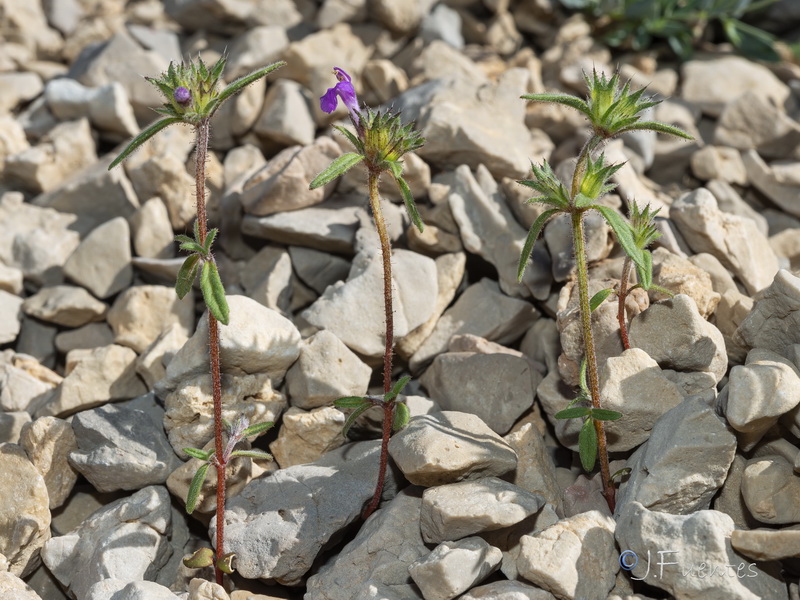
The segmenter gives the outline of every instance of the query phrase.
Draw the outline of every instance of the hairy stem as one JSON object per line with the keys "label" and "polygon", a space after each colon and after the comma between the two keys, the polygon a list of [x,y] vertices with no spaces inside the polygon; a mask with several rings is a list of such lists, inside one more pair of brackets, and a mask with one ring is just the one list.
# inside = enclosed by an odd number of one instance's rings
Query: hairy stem
{"label": "hairy stem", "polygon": [[582,148],[578,156],[571,184],[571,190],[570,197],[574,200],[580,191],[580,185],[584,176],[588,160],[593,149],[597,147],[603,140],[599,137],[593,134],[586,142]]}
{"label": "hairy stem", "polygon": [[[218,561],[224,554],[224,535],[225,473],[226,467],[223,457],[222,430],[221,378],[220,369],[219,324],[209,310],[208,315],[210,367],[211,374],[216,458],[215,465],[217,477],[216,510],[216,554]],[[200,245],[205,243],[208,228],[205,195],[206,168],[209,134],[209,119],[204,119],[196,126],[195,173],[196,197],[196,210]],[[223,573],[215,564],[216,583],[223,585]]]}
{"label": "hairy stem", "polygon": [[625,303],[628,292],[628,283],[632,266],[631,258],[626,255],[623,265],[623,269],[618,292],[618,319],[620,330],[621,339],[625,350],[630,349],[630,344],[628,335],[626,314],[625,307]]}
{"label": "hairy stem", "polygon": [[[391,246],[380,203],[380,198],[378,189],[379,173],[370,170],[368,177],[369,199],[381,245],[383,262],[384,295],[385,313],[385,347],[383,376],[384,394],[388,394],[391,389],[393,342],[392,274],[391,267]],[[377,508],[382,493],[388,461],[388,444],[391,433],[394,402],[384,404],[383,427],[379,473],[377,485],[373,496],[363,515],[365,519]]]}
{"label": "hairy stem", "polygon": [[[591,316],[588,283],[588,272],[583,223],[583,211],[577,211],[571,213],[574,246],[576,261],[580,311],[587,364],[588,380],[593,408],[601,408],[599,379],[597,361],[591,325]],[[597,434],[600,465],[604,496],[612,513],[615,507],[615,491],[610,475],[606,436],[603,421],[594,419],[594,424]]]}

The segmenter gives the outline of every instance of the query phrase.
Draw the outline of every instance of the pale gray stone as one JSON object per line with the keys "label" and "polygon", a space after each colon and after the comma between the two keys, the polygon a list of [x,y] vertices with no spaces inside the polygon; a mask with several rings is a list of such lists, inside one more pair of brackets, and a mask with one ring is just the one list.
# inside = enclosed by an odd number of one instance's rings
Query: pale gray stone
{"label": "pale gray stone", "polygon": [[[309,106],[310,100],[308,92],[299,83],[286,79],[280,79],[269,88],[260,114],[253,127],[253,131],[260,137],[284,146],[309,145],[314,143],[316,126]],[[312,169],[318,165],[311,164],[308,169]],[[304,196],[314,193],[306,190]],[[261,216],[268,213],[252,213]],[[318,173],[309,173],[313,178]],[[281,196],[275,195],[276,200]]]}
{"label": "pale gray stone", "polygon": [[6,350],[0,354],[0,409],[7,412],[25,411],[32,413],[40,402],[44,401],[58,384],[62,381],[62,377],[42,365],[33,357],[17,353],[12,350]]}
{"label": "pale gray stone", "polygon": [[173,152],[155,156],[138,164],[128,166],[128,172],[131,183],[138,197],[142,199],[156,197],[160,198],[166,207],[169,217],[169,223],[172,229],[183,231],[188,229],[196,215],[195,199],[191,191],[195,189],[195,180],[188,172],[181,157]]}
{"label": "pale gray stone", "polygon": [[350,269],[350,262],[345,259],[330,253],[299,246],[290,246],[288,250],[291,258],[293,268],[298,278],[316,292],[321,295],[328,286],[340,281],[346,280]]}
{"label": "pale gray stone", "polygon": [[226,80],[231,81],[279,60],[289,43],[285,28],[278,25],[268,25],[252,27],[237,35],[234,42],[230,48],[225,71]]}
{"label": "pale gray stone", "polygon": [[430,553],[420,534],[419,519],[421,500],[421,490],[412,486],[403,490],[390,502],[377,511],[363,524],[355,538],[331,561],[320,568],[319,572],[308,579],[305,600],[351,600],[355,598],[383,598],[387,600],[411,600],[423,598],[409,576],[408,567],[417,559]]}
{"label": "pale gray stone", "polygon": [[[649,440],[629,458],[627,464],[631,469],[629,480],[621,485],[617,499],[616,515],[621,514],[630,504],[639,503],[650,509],[677,514],[686,514],[709,507],[712,498],[724,482],[735,454],[736,440],[706,399],[701,396],[694,396],[688,398],[659,418],[654,425]],[[694,449],[687,453],[686,448]]]}
{"label": "pale gray stone", "polygon": [[[328,29],[313,33],[290,43],[282,58],[287,62],[287,66],[282,68],[280,73],[281,77],[294,80],[311,89],[322,91],[336,82],[333,76],[330,57],[337,56],[337,64],[351,75],[357,77],[370,57],[370,51],[360,37],[357,36],[349,24],[339,23]],[[337,114],[346,115],[346,109]]]}
{"label": "pale gray stone", "polygon": [[23,71],[21,72],[7,72],[0,74],[0,97],[2,97],[2,101],[0,101],[0,112],[5,113],[10,113],[14,110],[21,104],[34,99],[42,92],[44,88],[41,77],[35,73]]}
{"label": "pale gray stone", "polygon": [[719,210],[716,199],[707,189],[701,188],[682,196],[670,208],[670,217],[695,253],[707,252],[718,258],[745,286],[751,295],[769,285],[778,269],[778,261],[765,235],[760,232],[752,220],[724,213]]}
{"label": "pale gray stone", "polygon": [[765,235],[769,236],[769,226],[767,218],[762,213],[762,211],[756,209],[743,199],[739,192],[729,183],[721,179],[713,179],[707,182],[706,187],[714,196],[717,200],[718,206],[722,211],[743,217],[749,218],[755,222],[760,232]]}
{"label": "pale gray stone", "polygon": [[286,249],[281,247],[268,245],[263,248],[245,263],[240,270],[240,282],[248,296],[263,305],[284,315],[288,315],[290,311],[292,292],[291,282],[292,278],[292,267],[290,255]]}
{"label": "pale gray stone", "polygon": [[23,298],[0,289],[0,310],[5,317],[0,324],[0,344],[5,344],[10,342],[14,342],[19,334],[21,325]]}
{"label": "pale gray stone", "polygon": [[793,465],[782,456],[772,455],[749,459],[742,479],[741,492],[748,510],[760,523],[775,524],[791,524],[800,523],[800,478],[793,470]]}
{"label": "pale gray stone", "polygon": [[[660,246],[652,252],[653,274],[653,280],[674,294],[684,294],[689,296],[694,300],[700,314],[704,319],[708,319],[715,310],[720,300],[720,294],[714,291],[711,276],[705,271],[688,260],[677,255]],[[658,301],[669,296],[651,289],[651,300]]]}
{"label": "pale gray stone", "polygon": [[741,492],[741,483],[748,460],[738,453],[735,456],[722,487],[712,502],[712,508],[717,511],[723,512],[732,518],[737,528],[747,530],[758,526],[758,522],[754,519],[747,507]]}
{"label": "pale gray stone", "polygon": [[278,437],[269,447],[271,453],[281,468],[313,462],[327,452],[343,445],[346,440],[342,434],[343,427],[345,423],[345,413],[333,407],[320,407],[309,412],[291,406],[282,416]]}
{"label": "pale gray stone", "polygon": [[5,556],[0,553],[0,593],[5,598],[12,600],[42,600],[41,596],[32,588],[16,575],[8,571],[9,563]]}
{"label": "pale gray stone", "polygon": [[8,559],[10,573],[19,577],[26,577],[40,564],[39,553],[43,545],[50,537],[50,514],[47,488],[44,479],[27,457],[25,451],[18,445],[5,443],[0,445],[0,455],[4,467],[0,476],[0,502],[0,553]]}
{"label": "pale gray stone", "polygon": [[319,29],[324,30],[338,23],[345,22],[360,22],[365,19],[367,12],[367,0],[324,0],[316,16],[316,23]]}
{"label": "pale gray stone", "polygon": [[731,538],[735,526],[730,517],[717,511],[703,510],[684,516],[649,510],[637,502],[628,505],[619,517],[616,529],[616,537],[620,548],[635,553],[625,557],[626,564],[633,565],[631,575],[668,592],[675,597],[691,600],[727,600],[731,598],[773,598],[777,600],[789,600],[786,584],[774,575],[773,565],[764,564],[764,570],[742,558],[731,546]]}
{"label": "pale gray stone", "polygon": [[30,460],[42,476],[48,491],[50,510],[60,507],[69,496],[78,478],[78,474],[70,465],[67,458],[70,452],[77,449],[77,441],[71,425],[66,421],[52,417],[42,417],[23,427],[20,436],[20,444],[26,452]]}
{"label": "pale gray stone", "polygon": [[800,208],[795,201],[800,180],[797,175],[797,161],[777,161],[769,165],[763,160],[755,150],[746,150],[742,155],[750,184],[766,196],[784,211],[795,217],[800,217]]}
{"label": "pale gray stone", "polygon": [[23,315],[19,332],[15,345],[17,352],[29,355],[36,359],[43,365],[49,368],[54,368],[56,364],[56,355],[54,347],[54,342],[58,327]]}
{"label": "pale gray stone", "polygon": [[[383,266],[380,251],[370,248],[362,251],[354,258],[347,281],[337,283],[329,287],[318,300],[302,313],[304,320],[321,329],[327,329],[354,351],[370,357],[380,357],[385,350],[384,297],[377,291],[383,289]],[[438,282],[435,264],[431,258],[402,249],[393,251],[392,261],[394,336],[399,340],[429,319],[434,312],[437,296]]]}
{"label": "pale gray stone", "polygon": [[80,412],[73,418],[72,425],[79,448],[69,454],[70,464],[88,479],[99,492],[107,492],[119,490],[137,490],[149,485],[163,484],[171,472],[181,464],[171,447],[162,428],[157,428],[150,417],[142,411],[113,405],[106,405],[96,409]]}
{"label": "pale gray stone", "polygon": [[800,278],[785,270],[780,270],[771,285],[752,298],[755,302],[751,312],[744,318],[733,339],[741,341],[743,345],[749,348],[761,348],[770,350],[787,358],[790,347],[796,343],[800,343]]}
{"label": "pale gray stone", "polygon": [[92,296],[83,288],[65,285],[58,285],[51,287],[44,287],[35,294],[27,298],[22,305],[23,311],[28,315],[49,323],[70,327],[78,327],[91,322],[102,320],[106,314],[107,306]]}
{"label": "pale gray stone", "polygon": [[55,337],[55,346],[58,351],[65,354],[74,349],[90,349],[95,347],[108,345],[114,343],[114,334],[111,328],[104,322],[98,323],[89,323],[78,328],[60,332]]}
{"label": "pale gray stone", "polygon": [[451,600],[482,581],[498,568],[502,558],[502,552],[479,537],[468,537],[455,542],[442,542],[427,556],[416,560],[409,568],[410,575],[422,592],[426,600]]}
{"label": "pale gray stone", "polygon": [[[290,321],[276,312],[263,306],[254,300],[243,296],[230,295],[226,297],[230,310],[230,320],[228,325],[220,327],[220,355],[222,372],[233,374],[265,374],[278,384],[299,355],[300,334]],[[204,315],[198,323],[196,331],[189,340],[175,355],[168,365],[165,379],[158,384],[156,392],[162,397],[179,388],[183,380],[207,373],[208,365],[208,319]]]}
{"label": "pale gray stone", "polygon": [[0,262],[0,290],[16,295],[20,295],[23,290],[23,274],[21,270],[15,267],[7,266]]}
{"label": "pale gray stone", "polygon": [[31,422],[31,415],[25,411],[15,411],[11,412],[5,411],[0,411],[0,443],[7,443],[18,444],[20,439],[20,435],[23,428],[26,424]]}
{"label": "pale gray stone", "polygon": [[[155,51],[167,60],[178,61],[182,59],[179,35],[175,31],[131,23],[127,27],[132,36],[146,49]],[[141,7],[146,11],[145,7]]]}
{"label": "pale gray stone", "polygon": [[155,578],[159,570],[166,562],[172,550],[167,539],[172,529],[169,495],[165,487],[151,486],[138,491],[131,496],[111,502],[95,512],[70,533],[48,540],[42,551],[42,558],[46,565],[64,587],[76,598],[86,598],[92,586],[105,579],[120,579],[128,582]]}
{"label": "pale gray stone", "polygon": [[[364,503],[371,498],[377,477],[380,442],[372,441],[348,445],[328,453],[314,463],[279,470],[269,477],[261,477],[248,484],[238,496],[229,500],[226,509],[226,550],[237,554],[237,571],[246,578],[270,578],[284,584],[295,584],[310,569],[315,558],[330,539],[359,518]],[[397,485],[388,471],[385,495],[392,496]],[[213,542],[216,522],[212,519],[208,529]]]}
{"label": "pale gray stone", "polygon": [[371,11],[374,18],[387,28],[396,34],[409,34],[414,32],[419,25],[424,15],[423,10],[423,6],[429,6],[429,3],[418,0],[406,0],[402,1],[386,0],[371,0],[370,5]]}
{"label": "pale gray stone", "polygon": [[700,253],[689,257],[690,262],[710,274],[713,290],[721,294],[729,290],[733,290],[740,293],[738,288],[730,273],[715,256],[707,253]]}
{"label": "pale gray stone", "polygon": [[156,384],[166,376],[166,366],[172,358],[183,346],[188,340],[188,336],[182,327],[176,323],[164,329],[160,335],[146,348],[142,352],[136,360],[136,372],[144,381],[147,387],[152,390]]}
{"label": "pale gray stone", "polygon": [[286,373],[286,389],[292,406],[304,409],[311,409],[327,405],[339,398],[347,396],[362,396],[366,394],[372,370],[341,342],[334,334],[327,330],[321,330],[302,342],[298,359]]}
{"label": "pale gray stone", "polygon": [[487,531],[491,531],[515,525],[539,511],[546,502],[543,497],[495,477],[487,477],[471,481],[465,481],[431,487],[425,490],[421,510],[420,527],[424,540],[429,543],[439,543],[449,540],[458,540],[462,538]]}
{"label": "pale gray stone", "polygon": [[174,236],[167,209],[163,201],[156,196],[146,201],[141,207],[131,218],[132,238],[135,255],[146,258],[172,258],[175,254]]}
{"label": "pale gray stone", "polygon": [[125,579],[110,578],[99,581],[89,588],[83,600],[176,600],[180,599],[169,588],[152,581],[129,581]]}
{"label": "pale gray stone", "polygon": [[403,69],[390,60],[377,58],[370,60],[365,66],[362,76],[370,91],[374,93],[380,103],[385,103],[390,101],[408,88],[409,84],[408,78]]}
{"label": "pale gray stone", "polygon": [[526,359],[502,353],[486,354],[471,352],[448,352],[438,355],[420,379],[420,383],[427,389],[430,396],[445,410],[476,414],[495,432],[502,435],[506,434],[522,414],[531,407],[536,389],[543,376],[531,368]]}
{"label": "pale gray stone", "polygon": [[738,529],[731,532],[731,545],[737,552],[757,561],[771,561],[797,557],[800,553],[800,530],[796,527],[777,529],[762,528],[748,531]]}
{"label": "pale gray stone", "polygon": [[452,411],[444,411],[413,418],[406,427],[391,438],[389,445],[389,453],[396,464],[411,483],[427,487],[493,476],[501,476],[513,470],[517,463],[517,456],[513,449],[476,416]]}
{"label": "pale gray stone", "polygon": [[[571,219],[566,215],[559,215],[548,222],[544,230],[543,237],[552,260],[552,273],[554,281],[563,282],[572,277],[576,267],[574,252]],[[601,215],[594,211],[589,211],[584,218],[584,224],[585,244],[587,260],[591,263],[607,258],[612,247],[610,236],[610,229]],[[528,269],[535,267],[542,259],[538,256],[534,255],[528,265]]]}
{"label": "pale gray stone", "polygon": [[550,592],[558,598],[594,600],[604,600],[613,586],[619,566],[619,555],[614,542],[615,523],[611,518],[596,511],[589,511],[560,521],[538,533],[522,537],[517,566],[521,577]]}
{"label": "pale gray stone", "polygon": [[507,581],[503,580],[473,588],[459,598],[462,600],[553,600],[556,598],[551,593],[540,588],[531,586],[519,581]]}
{"label": "pale gray stone", "polygon": [[115,81],[97,88],[87,88],[77,81],[69,78],[51,79],[46,86],[44,95],[50,110],[61,120],[68,120],[87,117],[94,127],[120,140],[138,134],[139,128],[125,88],[120,83]]}
{"label": "pale gray stone", "polygon": [[430,43],[436,40],[440,40],[445,42],[457,50],[461,50],[464,45],[464,38],[462,34],[462,20],[460,15],[457,11],[445,4],[437,4],[434,8],[423,20],[421,24],[419,35],[423,41]]}
{"label": "pale gray stone", "polygon": [[518,455],[518,466],[510,478],[510,482],[530,492],[542,495],[548,503],[557,506],[561,504],[561,491],[556,481],[554,463],[547,450],[542,434],[533,423],[528,422],[513,430],[503,438]]}
{"label": "pale gray stone", "polygon": [[704,371],[712,373],[718,382],[727,371],[727,355],[723,337],[719,330],[701,317],[693,300],[688,296],[680,294],[672,298],[658,302],[632,319],[629,330],[631,345],[642,349],[664,368],[669,368],[679,371]]}
{"label": "pale gray stone", "polygon": [[470,333],[502,344],[506,344],[515,340],[539,317],[538,312],[529,302],[509,297],[501,292],[497,282],[484,278],[470,286],[461,294],[453,305],[445,311],[428,337],[411,357],[410,368],[415,371],[429,362],[438,354],[446,350],[450,339],[453,335]]}

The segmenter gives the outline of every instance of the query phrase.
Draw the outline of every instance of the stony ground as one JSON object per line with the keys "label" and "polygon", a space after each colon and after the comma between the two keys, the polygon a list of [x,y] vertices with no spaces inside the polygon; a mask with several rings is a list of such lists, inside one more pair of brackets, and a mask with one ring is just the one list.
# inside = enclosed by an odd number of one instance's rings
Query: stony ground
{"label": "stony ground", "polygon": [[[64,1],[4,0],[0,36],[0,455],[0,597],[15,600],[132,600],[305,598],[309,600],[589,599],[624,598],[797,599],[800,539],[800,69],[790,62],[759,65],[712,46],[680,66],[655,53],[615,54],[591,39],[589,26],[549,0],[280,0]],[[613,296],[594,313],[605,405],[626,415],[608,428],[613,471],[628,466],[613,516],[577,459],[578,421],[551,418],[574,397],[581,354],[568,224],[556,219],[548,225],[521,284],[515,269],[525,232],[542,210],[525,202],[530,192],[515,182],[546,157],[564,174],[585,136],[585,123],[573,110],[522,102],[519,95],[551,89],[584,95],[582,71],[618,67],[624,76],[662,100],[651,117],[683,128],[697,138],[692,142],[641,134],[614,141],[604,149],[610,161],[626,161],[606,202],[626,213],[630,199],[659,209],[654,280],[678,295],[632,294],[627,305],[633,349],[622,352]],[[236,552],[238,573],[225,593],[181,565],[181,559],[213,536],[214,478],[210,476],[192,518],[182,508],[197,463],[182,448],[208,446],[212,433],[205,319],[199,292],[179,302],[172,286],[180,262],[172,236],[189,231],[194,217],[192,130],[174,127],[146,145],[117,170],[106,171],[117,151],[151,119],[161,97],[143,80],[188,53],[212,61],[228,48],[227,80],[282,58],[288,65],[231,101],[214,121],[208,183],[212,224],[221,228],[216,255],[229,296],[232,322],[221,331],[225,416],[278,423],[252,445],[272,451],[273,462],[241,460],[231,468],[226,549]],[[332,65],[349,71],[364,102],[392,105],[417,122],[428,142],[405,166],[426,227],[423,235],[410,228],[396,189],[381,189],[394,244],[396,375],[414,376],[405,398],[415,418],[391,443],[392,466],[382,508],[364,524],[358,516],[375,483],[379,448],[377,415],[364,415],[346,445],[335,398],[379,391],[383,333],[380,260],[361,173],[354,169],[339,184],[309,192],[308,181],[347,148],[322,111],[316,99],[334,83]],[[621,254],[605,224],[588,218],[592,292],[613,285],[621,272]],[[769,17],[797,33],[800,20],[792,1],[784,0]]]}

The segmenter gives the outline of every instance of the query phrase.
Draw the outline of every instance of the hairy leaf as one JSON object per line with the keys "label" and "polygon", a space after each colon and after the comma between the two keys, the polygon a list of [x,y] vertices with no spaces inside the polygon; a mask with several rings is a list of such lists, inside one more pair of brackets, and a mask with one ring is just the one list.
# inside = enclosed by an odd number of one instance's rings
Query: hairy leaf
{"label": "hairy leaf", "polygon": [[415,201],[408,185],[404,179],[399,176],[395,176],[395,179],[401,192],[406,209],[410,219],[420,232],[424,231],[424,226],[416,206]]}
{"label": "hairy leaf", "polygon": [[236,457],[244,457],[254,459],[270,460],[273,458],[272,455],[262,450],[256,449],[243,450],[236,450],[231,453],[231,458]]}
{"label": "hairy leaf", "polygon": [[549,209],[541,214],[532,225],[528,233],[522,250],[518,267],[518,281],[521,281],[529,259],[532,253],[535,242],[544,226],[549,219],[562,211],[559,209]]}
{"label": "hairy leaf", "polygon": [[616,411],[605,409],[595,408],[591,408],[591,417],[596,420],[603,421],[613,421],[622,418],[623,414]]}
{"label": "hairy leaf", "polygon": [[313,190],[326,184],[347,172],[351,168],[365,159],[362,154],[350,152],[342,155],[337,158],[321,173],[310,183],[309,188]]}
{"label": "hairy leaf", "polygon": [[267,75],[273,71],[286,65],[285,61],[280,61],[262,68],[235,80],[222,90],[219,95],[209,106],[209,115],[211,115],[230,97],[241,91],[245,87]]}
{"label": "hairy leaf", "polygon": [[560,419],[568,419],[585,417],[590,414],[591,409],[587,407],[570,407],[572,408],[567,408],[560,411],[555,414],[553,418]]}
{"label": "hairy leaf", "polygon": [[649,290],[652,286],[652,254],[647,250],[641,250],[642,260],[642,264],[635,264],[636,268],[639,284],[644,290]]}
{"label": "hairy leaf", "polygon": [[587,418],[581,428],[579,435],[579,453],[582,465],[585,471],[591,472],[595,466],[597,454],[597,435],[592,418]]}
{"label": "hairy leaf", "polygon": [[349,416],[346,420],[342,430],[342,435],[346,438],[349,431],[356,419],[367,410],[372,407],[372,403],[364,403],[355,409]]}
{"label": "hairy leaf", "polygon": [[274,422],[264,422],[251,425],[243,430],[241,437],[245,438],[260,434],[266,431],[274,426]]}
{"label": "hairy leaf", "polygon": [[602,215],[614,232],[616,238],[622,248],[625,252],[637,266],[643,266],[642,252],[636,245],[629,225],[617,211],[611,208],[600,205],[591,206]]}
{"label": "hairy leaf", "polygon": [[560,94],[555,94],[542,93],[538,94],[530,94],[522,95],[521,98],[527,100],[540,102],[559,103],[576,109],[588,116],[590,116],[589,108],[586,102],[580,98],[576,96]]}
{"label": "hairy leaf", "polygon": [[214,454],[214,450],[207,450],[207,451],[195,448],[183,448],[183,451],[188,455],[199,460],[208,461],[213,454]]}
{"label": "hairy leaf", "polygon": [[338,399],[333,402],[334,406],[338,408],[354,408],[359,406],[364,403],[368,403],[370,406],[372,405],[369,400],[363,397],[357,396],[352,396],[350,397],[343,397]]}
{"label": "hairy leaf", "polygon": [[218,228],[213,228],[207,232],[207,233],[203,249],[206,255],[210,253],[212,245],[218,233]]}
{"label": "hairy leaf", "polygon": [[214,562],[214,552],[211,548],[205,547],[197,550],[189,557],[183,559],[183,563],[187,568],[197,569],[211,566]]}
{"label": "hairy leaf", "polygon": [[225,293],[216,265],[213,261],[209,260],[204,262],[201,272],[200,283],[205,303],[212,315],[222,324],[227,325],[229,321],[229,308],[226,300]]}
{"label": "hairy leaf", "polygon": [[614,291],[612,288],[607,288],[601,290],[594,295],[590,300],[590,310],[592,312],[598,308]]}
{"label": "hairy leaf", "polygon": [[133,152],[149,139],[162,130],[171,125],[177,123],[182,122],[182,119],[175,117],[170,117],[156,122],[148,127],[132,140],[128,145],[112,162],[107,169],[110,170],[117,166]]}
{"label": "hairy leaf", "polygon": [[196,277],[199,266],[200,255],[196,254],[192,254],[186,258],[178,273],[176,283],[176,293],[181,300],[191,291],[193,283]]}
{"label": "hairy leaf", "polygon": [[199,467],[192,480],[189,489],[186,504],[186,510],[188,514],[192,514],[196,506],[197,500],[210,465],[209,463],[205,463]]}
{"label": "hairy leaf", "polygon": [[392,427],[393,431],[398,431],[404,428],[410,420],[410,412],[407,406],[404,402],[395,402],[393,425]]}
{"label": "hairy leaf", "polygon": [[395,399],[411,380],[410,376],[407,375],[400,378],[394,385],[388,394],[385,395],[384,400],[387,401],[391,401]]}

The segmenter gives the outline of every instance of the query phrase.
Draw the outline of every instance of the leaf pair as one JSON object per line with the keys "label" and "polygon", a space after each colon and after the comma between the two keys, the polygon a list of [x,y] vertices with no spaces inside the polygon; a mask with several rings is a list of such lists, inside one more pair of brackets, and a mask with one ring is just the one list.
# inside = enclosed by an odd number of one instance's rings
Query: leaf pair
{"label": "leaf pair", "polygon": [[[204,568],[214,565],[214,551],[210,548],[205,547],[197,550],[190,556],[183,559],[183,563],[186,567],[194,569]],[[233,561],[235,557],[235,553],[226,553],[216,561],[216,567],[221,571],[228,574],[232,574],[234,570],[233,567]]]}
{"label": "leaf pair", "polygon": [[182,234],[175,237],[176,241],[180,242],[180,249],[191,252],[179,270],[177,277],[175,289],[179,298],[183,299],[190,291],[199,271],[200,275],[200,286],[206,306],[212,315],[221,323],[225,325],[229,324],[229,308],[225,295],[225,291],[215,262],[211,250],[211,246],[218,232],[216,228],[209,231],[201,245],[198,225],[196,220],[194,232],[194,239]]}
{"label": "leaf pair", "polygon": [[363,397],[358,396],[344,397],[334,401],[334,406],[341,409],[354,409],[346,420],[342,430],[342,435],[346,438],[350,429],[355,422],[365,411],[374,406],[383,406],[389,403],[393,403],[394,413],[392,431],[398,431],[405,427],[410,418],[410,413],[406,403],[396,401],[397,397],[411,380],[411,376],[404,376],[395,383],[392,389],[381,398],[369,396]]}

